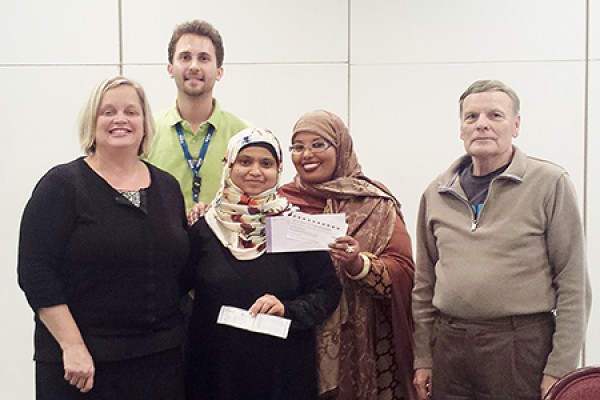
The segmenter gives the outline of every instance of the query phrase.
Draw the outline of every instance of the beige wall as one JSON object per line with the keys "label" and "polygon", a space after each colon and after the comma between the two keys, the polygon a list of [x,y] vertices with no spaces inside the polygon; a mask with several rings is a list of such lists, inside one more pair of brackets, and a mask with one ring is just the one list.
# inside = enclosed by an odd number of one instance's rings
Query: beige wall
{"label": "beige wall", "polygon": [[[15,281],[16,250],[20,215],[35,183],[49,167],[80,155],[74,128],[79,109],[93,86],[103,78],[122,73],[142,82],[156,111],[171,105],[175,97],[174,85],[166,74],[166,46],[173,26],[187,19],[204,18],[220,29],[226,43],[225,74],[215,93],[224,108],[277,133],[287,144],[291,127],[300,114],[315,108],[326,108],[341,115],[349,123],[365,173],[388,184],[402,202],[409,229],[413,234],[419,196],[427,183],[463,151],[458,135],[457,97],[475,79],[490,78],[501,79],[516,89],[522,99],[522,129],[517,144],[529,154],[559,162],[570,171],[586,213],[590,274],[596,292],[600,294],[600,273],[596,267],[600,252],[600,134],[600,0],[574,0],[455,0],[302,0],[193,0],[154,1],[150,0],[36,0],[2,1],[0,8],[0,147],[3,156],[0,160],[0,220],[0,313],[3,327],[0,331],[0,399],[33,399],[32,315]],[[586,353],[587,363],[600,363],[600,311],[592,309]],[[589,17],[589,56],[586,60],[586,21]],[[294,173],[288,158],[284,175],[287,181]]]}

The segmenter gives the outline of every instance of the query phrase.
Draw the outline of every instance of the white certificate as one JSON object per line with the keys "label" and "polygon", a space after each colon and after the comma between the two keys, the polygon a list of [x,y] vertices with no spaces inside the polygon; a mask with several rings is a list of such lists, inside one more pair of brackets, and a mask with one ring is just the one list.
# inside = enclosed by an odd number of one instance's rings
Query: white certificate
{"label": "white certificate", "polygon": [[265,314],[259,314],[252,316],[249,311],[231,306],[222,306],[218,316],[217,323],[230,326],[237,328],[278,337],[286,339],[289,331],[291,320],[286,318]]}
{"label": "white certificate", "polygon": [[282,216],[268,217],[266,222],[267,244],[267,252],[273,253],[282,252],[325,250],[329,249],[328,244],[333,243],[335,239],[346,234],[347,230],[347,225],[345,221],[345,214],[316,214],[314,215],[297,212],[288,216]]}

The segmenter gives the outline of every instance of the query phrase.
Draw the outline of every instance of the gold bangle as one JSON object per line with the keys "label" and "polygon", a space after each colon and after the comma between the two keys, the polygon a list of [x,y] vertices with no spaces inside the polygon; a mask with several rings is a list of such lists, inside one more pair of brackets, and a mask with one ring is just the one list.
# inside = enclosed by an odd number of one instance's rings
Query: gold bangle
{"label": "gold bangle", "polygon": [[367,276],[367,275],[370,271],[371,267],[371,262],[370,258],[361,252],[359,255],[361,258],[363,262],[363,267],[360,273],[356,275],[353,275],[349,274],[346,270],[346,274],[350,279],[354,280],[358,280],[362,279]]}

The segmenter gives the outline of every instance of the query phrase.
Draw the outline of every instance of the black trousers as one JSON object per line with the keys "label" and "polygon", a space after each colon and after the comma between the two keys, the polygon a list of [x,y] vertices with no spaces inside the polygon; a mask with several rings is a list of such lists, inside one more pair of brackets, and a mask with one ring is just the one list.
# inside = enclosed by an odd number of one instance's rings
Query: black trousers
{"label": "black trousers", "polygon": [[552,336],[554,332],[554,319],[551,313],[536,314],[478,321],[462,320],[442,315],[437,319],[433,350],[432,393],[432,400],[540,400],[540,386],[548,355],[552,348]]}
{"label": "black trousers", "polygon": [[182,349],[178,347],[158,353],[132,359],[95,363],[95,369],[94,386],[89,393],[81,393],[77,389],[64,380],[64,370],[62,362],[36,362],[36,400],[184,400],[184,394],[182,359]]}

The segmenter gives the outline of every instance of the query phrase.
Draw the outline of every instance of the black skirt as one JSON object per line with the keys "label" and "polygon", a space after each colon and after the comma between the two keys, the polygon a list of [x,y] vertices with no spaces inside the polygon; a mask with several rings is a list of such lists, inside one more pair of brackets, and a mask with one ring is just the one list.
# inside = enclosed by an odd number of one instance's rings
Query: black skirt
{"label": "black skirt", "polygon": [[182,353],[181,347],[168,350],[141,357],[123,360],[95,363],[94,387],[87,393],[82,393],[64,379],[64,370],[62,362],[36,362],[36,400],[165,400],[184,400],[183,384]]}

